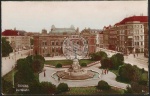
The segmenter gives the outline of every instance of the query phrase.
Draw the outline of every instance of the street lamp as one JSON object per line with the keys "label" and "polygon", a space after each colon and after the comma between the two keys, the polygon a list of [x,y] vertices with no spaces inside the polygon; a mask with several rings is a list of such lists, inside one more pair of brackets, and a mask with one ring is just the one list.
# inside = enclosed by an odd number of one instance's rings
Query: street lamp
{"label": "street lamp", "polygon": [[125,48],[124,46],[125,50],[124,49],[125,52],[125,56],[126,54],[126,47],[127,49],[126,40],[125,43]]}

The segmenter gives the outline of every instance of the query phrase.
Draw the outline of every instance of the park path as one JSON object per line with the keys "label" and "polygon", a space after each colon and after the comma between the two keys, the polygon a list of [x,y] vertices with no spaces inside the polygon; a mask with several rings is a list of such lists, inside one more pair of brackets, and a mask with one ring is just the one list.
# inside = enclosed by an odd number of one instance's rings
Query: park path
{"label": "park path", "polygon": [[98,72],[100,74],[99,78],[95,79],[97,78],[93,79],[81,80],[64,80],[62,79],[59,81],[53,78],[52,75],[58,71],[63,70],[69,69],[67,68],[56,68],[44,67],[46,76],[44,78],[44,72],[43,72],[39,74],[39,78],[40,82],[44,81],[48,81],[52,83],[57,86],[59,85],[57,84],[63,83],[67,83],[69,87],[85,87],[92,86],[96,86],[100,80],[104,80],[104,81],[108,82],[109,85],[119,88],[124,89],[126,89],[127,84],[122,83],[118,82],[115,80],[116,76],[114,73],[110,72],[107,73],[109,74],[102,75],[101,72],[102,74],[102,69],[100,69],[98,68],[102,65],[100,63],[98,64],[96,64],[92,66],[84,68],[86,70],[92,70]]}

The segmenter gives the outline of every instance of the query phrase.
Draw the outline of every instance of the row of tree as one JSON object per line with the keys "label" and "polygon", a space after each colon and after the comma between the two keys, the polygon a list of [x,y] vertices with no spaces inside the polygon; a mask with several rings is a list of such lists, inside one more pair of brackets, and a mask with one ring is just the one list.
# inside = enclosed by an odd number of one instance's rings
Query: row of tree
{"label": "row of tree", "polygon": [[12,47],[11,47],[9,42],[7,41],[5,37],[2,37],[1,41],[2,40],[1,44],[2,42],[2,52],[1,50],[2,54],[2,58],[3,57],[9,56],[10,53],[14,51],[13,50]]}

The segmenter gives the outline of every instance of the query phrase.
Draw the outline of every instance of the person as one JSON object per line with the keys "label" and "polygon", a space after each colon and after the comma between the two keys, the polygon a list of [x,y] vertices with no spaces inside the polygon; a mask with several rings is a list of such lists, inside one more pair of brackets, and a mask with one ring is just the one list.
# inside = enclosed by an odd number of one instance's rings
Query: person
{"label": "person", "polygon": [[104,74],[106,74],[106,68],[104,71]]}
{"label": "person", "polygon": [[46,76],[45,71],[44,69],[44,78]]}
{"label": "person", "polygon": [[108,73],[108,67],[107,69],[107,75]]}
{"label": "person", "polygon": [[58,81],[60,81],[60,77],[58,77]]}
{"label": "person", "polygon": [[135,59],[135,54],[133,54],[134,56]]}

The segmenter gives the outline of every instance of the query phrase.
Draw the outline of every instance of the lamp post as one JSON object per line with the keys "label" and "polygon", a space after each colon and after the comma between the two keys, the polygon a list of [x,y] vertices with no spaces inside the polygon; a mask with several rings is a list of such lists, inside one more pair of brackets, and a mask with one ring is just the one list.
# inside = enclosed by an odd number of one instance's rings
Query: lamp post
{"label": "lamp post", "polygon": [[126,50],[127,51],[126,47],[127,48],[126,42],[127,43],[125,40],[125,48],[124,52],[125,50],[125,55],[127,54]]}

